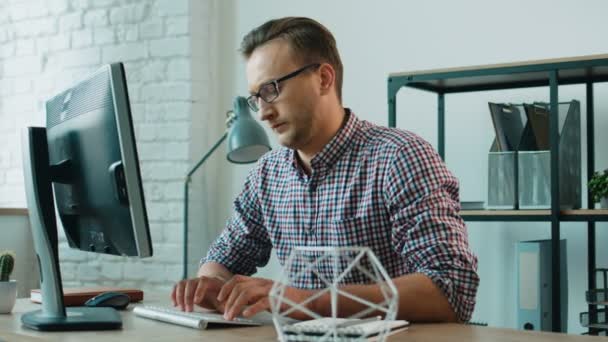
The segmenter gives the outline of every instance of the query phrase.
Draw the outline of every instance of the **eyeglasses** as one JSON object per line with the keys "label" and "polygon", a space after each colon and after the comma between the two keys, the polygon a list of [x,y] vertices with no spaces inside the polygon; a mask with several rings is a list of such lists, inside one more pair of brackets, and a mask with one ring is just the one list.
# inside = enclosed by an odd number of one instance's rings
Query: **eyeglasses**
{"label": "eyeglasses", "polygon": [[257,93],[251,95],[247,98],[247,102],[250,108],[255,112],[259,111],[259,99],[261,99],[267,103],[271,103],[279,96],[280,92],[279,83],[287,80],[291,78],[295,77],[306,70],[312,68],[316,69],[316,68],[320,67],[321,63],[313,63],[305,66],[295,71],[277,79],[268,82],[261,85]]}

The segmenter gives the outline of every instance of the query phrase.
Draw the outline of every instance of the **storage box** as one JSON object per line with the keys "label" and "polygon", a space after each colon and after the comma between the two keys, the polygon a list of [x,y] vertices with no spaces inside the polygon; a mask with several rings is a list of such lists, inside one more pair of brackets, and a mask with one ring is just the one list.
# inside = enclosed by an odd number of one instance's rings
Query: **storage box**
{"label": "storage box", "polygon": [[[581,149],[580,104],[577,100],[558,104],[559,130],[558,152],[559,156],[560,204],[560,209],[577,209],[581,207]],[[518,181],[519,205],[520,209],[551,209],[551,155],[549,150],[533,151],[519,150],[518,155]],[[528,108],[549,113],[549,104],[540,103]]]}
{"label": "storage box", "polygon": [[[550,111],[549,105],[545,103],[535,103],[530,105],[510,105],[514,112],[526,112],[526,117],[521,116],[525,123],[517,151],[500,152],[495,139],[489,153],[488,160],[488,209],[551,209],[551,153],[549,149],[549,124],[548,119]],[[558,144],[559,162],[558,170],[560,183],[560,209],[576,209],[581,207],[581,161],[580,104],[576,99],[572,101],[558,104],[559,136]]]}
{"label": "storage box", "polygon": [[487,209],[517,209],[516,159],[517,155],[515,152],[490,152],[488,156],[488,194]]}
{"label": "storage box", "polygon": [[551,158],[550,151],[518,151],[518,181],[519,207],[522,209],[546,209],[550,208],[551,202],[551,177],[550,166]]}

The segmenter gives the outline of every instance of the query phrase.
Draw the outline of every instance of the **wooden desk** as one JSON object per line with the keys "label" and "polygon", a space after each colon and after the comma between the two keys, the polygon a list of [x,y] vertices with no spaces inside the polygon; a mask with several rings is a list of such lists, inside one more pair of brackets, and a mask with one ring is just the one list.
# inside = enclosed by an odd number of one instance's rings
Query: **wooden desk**
{"label": "wooden desk", "polygon": [[[276,341],[277,337],[273,326],[226,328],[220,328],[204,330],[197,330],[146,319],[138,317],[132,314],[133,305],[129,306],[129,310],[122,312],[123,324],[123,330],[103,331],[69,332],[40,332],[27,329],[21,326],[21,314],[28,311],[38,309],[39,305],[31,303],[28,299],[19,299],[11,315],[0,315],[0,341],[34,342],[38,341],[93,342],[98,341],[111,342],[115,341],[144,342],[210,341],[219,342],[244,341]],[[545,342],[580,341],[606,341],[606,337],[584,336],[537,332],[526,332],[514,330],[452,324],[413,324],[408,331],[394,335],[388,340],[393,341],[431,342],[474,341],[492,341],[503,342],[522,341]],[[168,304],[168,299],[146,300],[146,304]]]}

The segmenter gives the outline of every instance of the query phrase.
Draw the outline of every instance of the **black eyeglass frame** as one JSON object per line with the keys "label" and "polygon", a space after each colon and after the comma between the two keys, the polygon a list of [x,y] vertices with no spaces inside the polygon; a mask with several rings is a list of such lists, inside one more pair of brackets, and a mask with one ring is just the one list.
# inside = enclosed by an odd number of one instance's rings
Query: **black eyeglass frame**
{"label": "black eyeglass frame", "polygon": [[[277,99],[280,94],[280,90],[279,83],[283,82],[287,80],[295,77],[310,68],[319,68],[321,65],[321,63],[313,63],[307,65],[279,78],[272,80],[261,85],[256,93],[251,95],[246,99],[249,107],[255,112],[259,112],[258,99],[261,99],[267,103],[271,103]],[[269,85],[273,85],[274,88],[273,97],[269,99],[262,97],[261,90]]]}

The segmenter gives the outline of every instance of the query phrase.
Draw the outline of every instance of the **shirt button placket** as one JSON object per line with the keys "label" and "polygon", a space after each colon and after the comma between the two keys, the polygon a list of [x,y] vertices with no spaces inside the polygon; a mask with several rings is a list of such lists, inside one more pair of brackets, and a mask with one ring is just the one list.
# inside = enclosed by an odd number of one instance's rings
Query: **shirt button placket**
{"label": "shirt button placket", "polygon": [[311,180],[308,185],[307,193],[308,209],[308,223],[307,228],[308,228],[307,232],[309,236],[309,241],[314,234],[315,228],[316,207],[314,198],[315,190],[315,184],[313,180]]}

